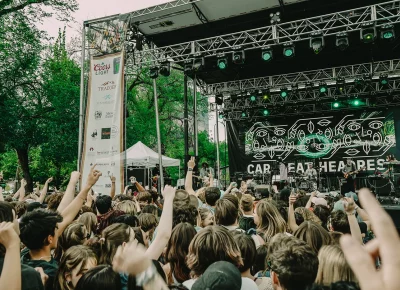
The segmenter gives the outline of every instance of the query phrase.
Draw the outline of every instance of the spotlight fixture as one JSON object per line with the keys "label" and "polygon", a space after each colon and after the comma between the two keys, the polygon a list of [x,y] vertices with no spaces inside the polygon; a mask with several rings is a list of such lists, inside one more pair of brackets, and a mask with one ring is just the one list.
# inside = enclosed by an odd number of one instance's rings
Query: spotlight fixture
{"label": "spotlight fixture", "polygon": [[347,49],[349,46],[349,41],[348,37],[347,32],[341,32],[337,34],[336,35],[336,46],[339,50],[343,51]]}
{"label": "spotlight fixture", "polygon": [[337,90],[342,93],[344,91],[345,85],[345,79],[340,77],[338,79],[337,77],[336,84]]}
{"label": "spotlight fixture", "polygon": [[186,75],[192,73],[193,71],[193,60],[186,60],[184,63],[184,72]]}
{"label": "spotlight fixture", "polygon": [[245,60],[245,54],[244,50],[240,50],[238,51],[234,51],[232,55],[232,62],[235,64],[243,64]]}
{"label": "spotlight fixture", "polygon": [[307,90],[308,92],[313,90],[313,83],[311,82],[306,82],[305,85],[306,92]]}
{"label": "spotlight fixture", "polygon": [[358,99],[353,99],[355,100],[351,100],[350,103],[352,106],[357,107],[361,105],[363,103]]}
{"label": "spotlight fixture", "polygon": [[166,62],[162,62],[160,66],[159,73],[161,75],[166,77],[170,76],[171,71],[170,70],[170,62],[168,61],[164,61]]}
{"label": "spotlight fixture", "polygon": [[361,29],[360,32],[360,38],[362,42],[367,43],[373,43],[375,40],[377,35],[376,30],[375,23],[373,22],[369,22],[364,24],[363,24]]}
{"label": "spotlight fixture", "polygon": [[387,87],[389,84],[388,74],[381,74],[379,78],[380,79],[380,83],[382,86]]}
{"label": "spotlight fixture", "polygon": [[249,117],[248,116],[248,115],[246,111],[242,111],[241,116],[243,118]]}
{"label": "spotlight fixture", "polygon": [[255,102],[257,99],[255,95],[256,94],[251,94],[250,99],[251,102]]}
{"label": "spotlight fixture", "polygon": [[311,34],[310,43],[310,47],[314,52],[315,54],[319,54],[324,47],[325,46],[324,37],[322,33],[320,32],[315,32]]}
{"label": "spotlight fixture", "polygon": [[281,88],[280,91],[280,95],[282,98],[286,98],[288,96],[288,92],[287,88]]}
{"label": "spotlight fixture", "polygon": [[331,106],[332,109],[338,109],[342,107],[342,104],[339,102],[336,101],[332,103]]}
{"label": "spotlight fixture", "polygon": [[221,94],[219,94],[215,96],[215,103],[218,105],[222,105],[223,103],[223,95]]}
{"label": "spotlight fixture", "polygon": [[289,58],[294,57],[295,53],[295,48],[293,43],[285,43],[283,49],[283,53],[284,57]]}
{"label": "spotlight fixture", "polygon": [[204,57],[196,57],[193,62],[193,70],[197,72],[197,71],[201,70],[204,66],[205,65],[205,61]]}
{"label": "spotlight fixture", "polygon": [[269,89],[265,89],[267,90],[264,90],[263,95],[263,100],[265,100],[265,101],[269,99],[270,95],[270,93]]}
{"label": "spotlight fixture", "polygon": [[295,93],[298,91],[298,84],[297,83],[293,83],[291,86],[291,90],[294,94]]}
{"label": "spotlight fixture", "polygon": [[326,94],[328,92],[328,88],[326,83],[322,82],[319,84],[319,90],[320,94]]}
{"label": "spotlight fixture", "polygon": [[136,36],[136,50],[140,51],[144,50],[143,49],[144,36],[142,34],[138,33]]}
{"label": "spotlight fixture", "polygon": [[269,114],[269,110],[265,108],[265,109],[262,110],[263,117],[264,116],[268,116]]}
{"label": "spotlight fixture", "polygon": [[219,119],[223,119],[224,115],[221,111],[219,114]]}
{"label": "spotlight fixture", "polygon": [[155,79],[158,78],[158,74],[159,72],[158,67],[154,66],[156,67],[151,67],[149,71],[149,75],[151,79]]}
{"label": "spotlight fixture", "polygon": [[226,56],[222,55],[217,58],[217,65],[220,70],[225,70],[228,66],[228,58]]}
{"label": "spotlight fixture", "polygon": [[281,22],[280,13],[279,11],[275,13],[270,13],[270,23],[273,24],[279,23]]}
{"label": "spotlight fixture", "polygon": [[383,25],[380,29],[380,37],[381,39],[390,40],[390,41],[395,39],[395,35],[394,28],[392,24],[385,24],[387,25]]}
{"label": "spotlight fixture", "polygon": [[354,80],[354,84],[356,88],[360,90],[360,89],[364,88],[365,84],[365,82],[363,78],[357,78]]}
{"label": "spotlight fixture", "polygon": [[263,60],[267,62],[271,61],[273,58],[273,53],[272,49],[268,47],[268,48],[263,49],[261,55]]}

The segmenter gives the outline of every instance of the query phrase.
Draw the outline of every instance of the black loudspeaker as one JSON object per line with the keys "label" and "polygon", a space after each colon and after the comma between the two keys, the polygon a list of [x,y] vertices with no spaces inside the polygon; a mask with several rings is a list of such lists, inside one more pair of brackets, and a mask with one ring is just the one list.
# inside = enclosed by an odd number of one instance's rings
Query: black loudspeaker
{"label": "black loudspeaker", "polygon": [[144,186],[149,184],[147,169],[143,169],[137,168],[128,167],[127,174],[127,179],[126,179],[128,183],[130,182],[129,179],[130,177],[134,176],[138,182],[142,184]]}
{"label": "black loudspeaker", "polygon": [[391,217],[395,225],[397,230],[399,233],[400,235],[400,205],[384,205],[382,206],[385,210]]}

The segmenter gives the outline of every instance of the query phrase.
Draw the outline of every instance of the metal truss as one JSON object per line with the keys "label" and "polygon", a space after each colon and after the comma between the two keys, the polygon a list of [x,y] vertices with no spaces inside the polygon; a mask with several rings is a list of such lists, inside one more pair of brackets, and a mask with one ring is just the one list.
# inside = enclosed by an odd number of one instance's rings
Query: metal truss
{"label": "metal truss", "polygon": [[269,89],[272,91],[278,91],[283,87],[290,89],[293,85],[297,84],[299,89],[304,89],[307,83],[311,83],[317,86],[320,82],[324,82],[328,85],[336,84],[336,78],[344,78],[347,84],[353,82],[355,78],[360,78],[366,75],[371,75],[373,80],[379,79],[379,74],[388,74],[389,78],[393,78],[400,77],[400,59],[396,59],[363,64],[352,65],[330,68],[287,74],[265,77],[226,82],[211,84],[206,84],[202,83],[200,87],[203,93],[207,95],[224,94],[229,94],[247,91],[252,91],[256,90]]}
{"label": "metal truss", "polygon": [[[321,113],[334,111],[331,106],[331,102],[321,102],[317,104],[294,104],[287,106],[282,105],[274,106],[269,106],[257,108],[238,110],[220,110],[220,112],[223,116],[225,120],[238,121],[246,121],[264,120],[268,118],[288,116]],[[341,108],[340,111],[372,109],[385,108],[392,106],[400,106],[400,95],[396,95],[394,96],[383,96],[371,98],[366,100],[367,102],[365,106],[356,108],[355,107]],[[266,116],[262,113],[266,108],[269,114]],[[374,106],[371,106],[372,102]],[[244,112],[245,116],[242,115]]]}
{"label": "metal truss", "polygon": [[391,24],[400,23],[400,0],[397,0],[355,9],[284,23],[254,29],[215,37],[150,49],[145,50],[131,54],[129,63],[133,65],[154,65],[161,61],[169,59],[175,62],[180,62],[193,59],[198,56],[209,57],[232,52],[237,49],[248,50],[256,49],[293,42],[301,41],[310,39],[312,33],[320,33],[325,36],[334,35],[340,32],[349,32],[361,30],[363,24],[367,24],[372,22],[378,27],[387,24]]}

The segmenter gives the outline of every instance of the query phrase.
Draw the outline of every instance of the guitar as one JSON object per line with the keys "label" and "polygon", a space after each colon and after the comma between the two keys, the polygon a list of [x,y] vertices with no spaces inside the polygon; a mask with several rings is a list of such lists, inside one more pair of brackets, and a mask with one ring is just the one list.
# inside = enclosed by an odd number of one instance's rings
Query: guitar
{"label": "guitar", "polygon": [[367,167],[363,167],[359,169],[351,172],[343,172],[344,176],[345,180],[346,179],[351,176],[360,172],[360,171],[364,171],[366,168]]}

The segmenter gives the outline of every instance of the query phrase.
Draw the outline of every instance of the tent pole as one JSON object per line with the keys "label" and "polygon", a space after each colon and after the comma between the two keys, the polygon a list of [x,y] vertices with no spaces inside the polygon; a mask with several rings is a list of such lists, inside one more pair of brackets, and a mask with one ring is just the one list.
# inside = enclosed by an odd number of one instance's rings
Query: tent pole
{"label": "tent pole", "polygon": [[160,193],[161,193],[164,187],[164,183],[163,168],[162,161],[161,142],[161,136],[160,131],[159,116],[158,105],[157,90],[156,79],[153,79],[153,84],[154,100],[156,119],[156,128],[157,134],[158,152],[159,158],[160,178],[160,185],[161,185],[160,189]]}
{"label": "tent pole", "polygon": [[[86,43],[85,34],[85,24],[83,25],[82,34],[82,45],[81,66],[81,73],[80,94],[80,103],[79,124],[79,132],[78,153],[77,170],[79,173],[81,165],[80,163],[81,161],[82,148],[83,144],[83,113],[85,89],[84,88],[84,83],[85,69],[84,71],[85,63],[85,41]],[[80,188],[79,184],[77,188]]]}
{"label": "tent pole", "polygon": [[193,89],[194,93],[193,104],[194,124],[194,141],[195,153],[196,159],[198,156],[198,128],[197,109],[197,81],[196,74],[193,79]]}
{"label": "tent pole", "polygon": [[220,160],[219,143],[219,130],[218,113],[218,109],[217,104],[215,108],[216,116],[216,142],[217,160],[217,164],[216,168],[217,172],[216,176],[219,183],[220,177]]}
{"label": "tent pole", "polygon": [[187,170],[187,163],[189,160],[189,142],[188,123],[188,87],[187,83],[188,79],[186,73],[184,76],[184,171],[186,174]]}

